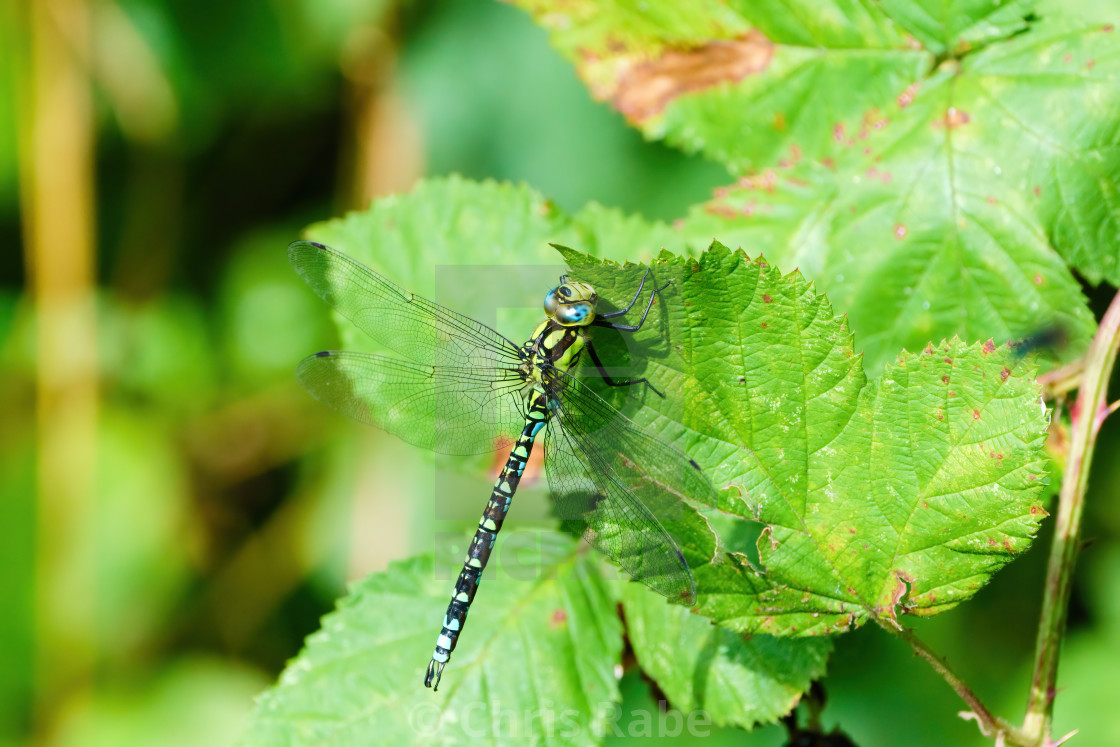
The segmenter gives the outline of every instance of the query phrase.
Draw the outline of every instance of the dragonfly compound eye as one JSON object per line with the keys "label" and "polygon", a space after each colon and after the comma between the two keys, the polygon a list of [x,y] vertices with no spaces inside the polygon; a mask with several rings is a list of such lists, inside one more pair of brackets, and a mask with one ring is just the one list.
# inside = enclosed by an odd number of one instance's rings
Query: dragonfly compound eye
{"label": "dragonfly compound eye", "polygon": [[556,314],[559,302],[557,296],[558,288],[554,288],[546,294],[543,305],[545,313],[551,318]]}
{"label": "dragonfly compound eye", "polygon": [[557,321],[564,325],[576,325],[582,323],[589,323],[593,318],[593,308],[591,304],[584,302],[573,304],[560,306],[556,313],[555,317]]}

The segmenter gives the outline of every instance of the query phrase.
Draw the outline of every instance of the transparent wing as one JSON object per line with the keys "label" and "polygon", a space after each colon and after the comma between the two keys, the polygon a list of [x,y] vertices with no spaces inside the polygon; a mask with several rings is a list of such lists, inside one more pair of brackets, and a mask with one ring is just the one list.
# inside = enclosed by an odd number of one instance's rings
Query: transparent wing
{"label": "transparent wing", "polygon": [[524,417],[518,408],[520,397],[512,396],[523,384],[517,372],[490,368],[473,369],[430,366],[392,358],[355,352],[331,351],[306,357],[297,368],[297,377],[306,390],[319,401],[358,421],[376,426],[411,443],[440,453],[461,455],[484,453],[495,449],[503,437],[511,440],[523,429]]}
{"label": "transparent wing", "polygon": [[560,519],[584,521],[584,536],[587,541],[620,565],[630,576],[672,600],[692,605],[696,595],[693,577],[677,545],[665,527],[681,515],[683,497],[707,504],[715,503],[715,489],[693,461],[679,451],[648,434],[573,377],[551,368],[546,375],[552,390],[552,415],[546,436],[546,470]]}
{"label": "transparent wing", "polygon": [[288,257],[295,270],[324,301],[342,314],[373,339],[419,363],[469,368],[515,364],[520,361],[520,348],[489,327],[402,288],[355,260],[326,246],[312,242],[298,241],[289,245]]}

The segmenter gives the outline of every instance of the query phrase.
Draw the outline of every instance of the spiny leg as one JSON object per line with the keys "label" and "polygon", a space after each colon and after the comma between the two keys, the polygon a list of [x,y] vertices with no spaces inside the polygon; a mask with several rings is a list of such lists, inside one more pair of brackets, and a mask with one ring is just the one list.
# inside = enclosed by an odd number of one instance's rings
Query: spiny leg
{"label": "spiny leg", "polygon": [[425,686],[437,690],[444,669],[463,629],[469,608],[477,591],[480,578],[488,560],[538,433],[549,417],[543,395],[535,399],[527,414],[525,426],[493,488],[491,496],[475,534],[458,578],[425,678]]}
{"label": "spiny leg", "polygon": [[627,307],[613,312],[598,314],[598,318],[611,318],[621,316],[629,312],[639,298],[645,282],[651,272],[648,266],[633,297]]}
{"label": "spiny leg", "polygon": [[[628,311],[632,307],[637,296],[626,309],[618,312],[614,312],[607,314],[599,314],[595,320],[591,322],[592,325],[602,327],[623,331],[635,332],[639,330],[645,322],[654,300],[658,293],[662,291],[670,285],[671,281],[664,285],[654,289],[639,321],[636,325],[624,325],[601,321],[604,319],[617,316]],[[644,284],[645,278],[644,277],[639,287],[639,294],[642,286]]]}
{"label": "spiny leg", "polygon": [[[641,281],[638,290],[628,306],[620,311],[599,315],[592,324],[598,326],[624,331],[634,332],[640,329],[645,322],[655,297],[661,291],[668,287],[669,283],[654,289],[639,321],[636,325],[624,325],[600,322],[600,319],[618,316],[627,312],[633,307],[640,295],[644,283],[650,272],[648,267]],[[644,378],[616,381],[609,375],[590,342],[588,342],[586,348],[592,361],[606,385],[613,387],[643,384],[660,397],[664,399],[664,395]]]}
{"label": "spiny leg", "polygon": [[613,379],[607,372],[601,361],[598,357],[592,344],[588,342],[585,347],[593,364],[594,364],[605,384],[610,387],[631,386],[639,384],[644,384],[659,397],[664,398],[664,394],[657,389],[645,378],[618,380]]}

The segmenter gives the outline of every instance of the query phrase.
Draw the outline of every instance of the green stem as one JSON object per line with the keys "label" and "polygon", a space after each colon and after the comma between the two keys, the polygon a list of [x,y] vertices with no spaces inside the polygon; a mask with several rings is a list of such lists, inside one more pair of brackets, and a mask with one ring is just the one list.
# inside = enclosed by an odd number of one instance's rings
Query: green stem
{"label": "green stem", "polygon": [[36,468],[35,517],[35,562],[34,716],[41,736],[50,733],[63,709],[76,695],[88,693],[97,674],[98,586],[96,546],[97,509],[99,376],[95,298],[97,270],[95,157],[97,120],[88,69],[84,65],[93,39],[92,4],[89,0],[44,0],[17,7],[16,18],[26,17],[26,26],[17,32],[29,53],[26,82],[20,86],[20,188],[28,285],[35,307],[36,427],[34,431]]}
{"label": "green stem", "polygon": [[1085,366],[1075,405],[1071,410],[1071,446],[1059,496],[1059,503],[1050,555],[1036,649],[1035,664],[1027,710],[1021,730],[1030,745],[1053,745],[1050,732],[1059,654],[1066,623],[1067,610],[1073,573],[1080,544],[1080,527],[1088,476],[1097,435],[1103,418],[1108,414],[1107,387],[1115,362],[1120,336],[1120,294],[1116,295],[1107,310],[1085,357]]}
{"label": "green stem", "polygon": [[880,623],[881,627],[906,641],[918,656],[924,658],[953,689],[970,708],[979,724],[981,733],[987,736],[1007,735],[1011,730],[1005,723],[994,717],[973,692],[935,653],[908,628],[890,626]]}

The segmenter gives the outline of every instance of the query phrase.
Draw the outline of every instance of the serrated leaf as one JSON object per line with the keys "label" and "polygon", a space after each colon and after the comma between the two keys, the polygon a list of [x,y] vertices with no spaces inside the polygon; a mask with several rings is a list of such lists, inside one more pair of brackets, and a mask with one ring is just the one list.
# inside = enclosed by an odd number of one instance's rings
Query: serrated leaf
{"label": "serrated leaf", "polygon": [[356,585],[286,669],[278,684],[259,698],[244,745],[473,744],[484,738],[491,744],[598,745],[612,707],[619,699],[614,669],[622,650],[621,630],[614,603],[586,557],[543,566],[544,576],[530,581],[505,578],[482,586],[471,609],[470,621],[437,694],[423,686],[423,677],[447,603],[451,580],[435,577],[431,555],[392,564],[387,572],[374,574]]}
{"label": "serrated leaf", "polygon": [[[798,273],[783,275],[763,260],[750,260],[717,244],[695,262],[663,253],[655,265],[660,281],[673,280],[672,292],[665,292],[665,341],[677,354],[649,362],[656,381],[679,379],[689,405],[681,422],[705,441],[689,452],[712,472],[724,512],[766,525],[757,549],[760,568],[755,568],[743,547],[724,547],[711,564],[694,567],[701,613],[739,631],[797,636],[835,632],[873,618],[887,623],[903,613],[931,614],[950,608],[975,593],[996,570],[1026,548],[1045,512],[1038,503],[1046,464],[1042,450],[1048,418],[1031,366],[1009,347],[952,340],[914,354],[904,353],[876,380],[868,382],[844,322]],[[659,420],[658,403],[646,404],[633,417],[651,425]]]}
{"label": "serrated leaf", "polygon": [[[642,331],[632,336],[595,334],[609,367],[621,360],[667,395],[664,399],[628,391],[603,393],[641,425],[699,461],[721,490],[718,516],[686,511],[673,531],[697,580],[700,612],[734,630],[783,636],[830,633],[872,618],[888,623],[900,613],[932,614],[971,596],[995,570],[1027,546],[1043,513],[1037,501],[1043,471],[1041,451],[1046,416],[1029,366],[1006,348],[952,342],[900,359],[869,384],[845,323],[798,273],[784,276],[763,260],[752,261],[717,244],[695,262],[664,252],[651,264],[652,280],[661,290]],[[437,182],[368,216],[350,216],[342,250],[366,249],[378,269],[433,246],[470,263],[476,236],[500,259],[533,256],[536,238],[565,241],[622,256],[666,235],[666,229],[598,207],[571,218],[550,211],[547,222],[537,221],[543,201],[526,188],[458,183]],[[593,281],[607,305],[625,306],[643,272],[642,267],[604,264],[571,250],[563,254],[576,278]],[[492,577],[477,600],[448,675],[461,666],[472,640],[493,627],[478,620],[527,593]],[[420,668],[430,655],[431,637],[446,605],[446,582],[427,590],[405,582],[379,609],[408,610],[396,597],[422,594],[427,616],[416,641]],[[407,666],[398,640],[368,657],[390,679]],[[694,704],[698,693],[675,681],[689,664],[659,670],[677,696]],[[357,680],[354,694],[383,691],[383,682]],[[581,634],[553,664],[561,666],[584,645]],[[453,205],[464,200],[474,233],[468,234]],[[733,544],[758,535],[757,522],[766,528],[757,548]],[[765,673],[744,673],[740,688]],[[738,723],[769,716],[762,709]],[[528,246],[495,239],[513,235]],[[307,652],[320,650],[317,638]]]}
{"label": "serrated leaf", "polygon": [[714,723],[748,728],[773,721],[789,712],[814,680],[823,676],[827,659],[833,648],[830,638],[785,639],[764,635],[748,637],[711,624],[709,620],[680,607],[667,605],[635,585],[628,585],[622,592],[629,641],[643,670],[679,710],[702,710],[710,715]]}
{"label": "serrated leaf", "polygon": [[[511,290],[530,283],[516,279],[530,272],[533,265],[555,265],[555,253],[547,246],[569,221],[539,193],[524,186],[493,182],[474,182],[456,176],[420,182],[411,193],[375,200],[368,210],[308,226],[307,237],[338,249],[379,271],[407,289],[496,327],[494,295],[481,278],[512,288],[503,300],[504,307],[526,302]],[[344,322],[341,328],[344,347],[361,349],[369,346],[368,340]],[[509,265],[509,277],[496,277],[495,266]]]}
{"label": "serrated leaf", "polygon": [[[351,255],[409,290],[491,325],[511,339],[524,340],[539,320],[542,299],[564,268],[550,242],[569,244],[592,250],[606,246],[626,257],[652,257],[661,246],[675,239],[675,233],[663,224],[593,204],[570,217],[536,191],[524,185],[471,181],[458,177],[424,180],[410,193],[376,200],[368,210],[311,225],[306,236]],[[370,342],[344,322],[340,327],[345,348],[365,349]],[[515,317],[516,326],[503,327],[496,318],[497,309],[528,308],[532,313]]]}
{"label": "serrated leaf", "polygon": [[375,200],[368,210],[350,213],[345,217],[312,224],[306,231],[308,237],[344,251],[413,291],[429,297],[434,295],[433,268],[443,265],[557,265],[557,254],[551,243],[569,244],[594,253],[609,250],[618,256],[634,259],[653,256],[664,244],[680,241],[678,234],[663,223],[592,203],[570,217],[537,191],[525,185],[490,181],[476,182],[455,176],[422,180],[411,192]]}
{"label": "serrated leaf", "polygon": [[[550,242],[566,242],[595,251],[608,251],[617,256],[650,257],[677,235],[664,224],[594,204],[569,217],[535,191],[523,185],[473,182],[454,177],[425,181],[411,193],[376,201],[368,211],[309,226],[308,235],[364,262],[400,285],[492,326],[512,340],[525,340],[540,321],[543,296],[566,268]],[[612,371],[623,376],[641,376],[643,354],[665,352],[648,348],[632,356],[620,334],[599,329],[604,348],[611,351],[603,359]],[[643,267],[630,265],[599,288],[601,308],[621,308],[631,299],[643,276]],[[669,531],[690,535],[693,553],[706,563],[715,545],[710,529],[694,512],[686,512]],[[678,409],[666,408],[667,441],[684,450],[699,441],[698,435],[678,427],[685,400],[673,399]],[[643,400],[631,389],[603,387],[595,374],[586,382],[613,404],[639,406]],[[343,348],[361,350],[371,347],[370,339],[339,316]],[[495,317],[498,310],[506,311],[516,309],[518,325],[502,326]],[[446,270],[452,282],[437,282]],[[679,388],[676,382],[668,381],[670,389]]]}
{"label": "serrated leaf", "polygon": [[950,337],[1010,339],[1060,325],[1068,331],[1071,345],[1058,352],[1062,361],[1081,355],[1095,326],[1075,279],[1063,265],[1063,259],[1092,281],[1120,284],[1120,256],[1114,246],[1120,223],[1120,122],[1120,48],[1106,19],[1116,11],[1102,6],[1097,21],[1052,14],[1028,24],[1031,2],[884,3],[880,5],[735,3],[693,9],[686,22],[672,12],[668,1],[646,3],[644,13],[603,4],[525,1],[527,7],[577,67],[595,94],[615,106],[650,137],[664,137],[687,151],[702,151],[744,177],[692,212],[682,229],[693,245],[716,238],[807,273],[848,313],[872,372],[890,360],[901,345],[919,349],[928,339]]}
{"label": "serrated leaf", "polygon": [[[933,55],[915,46],[879,7],[837,2],[806,4],[748,2],[683,4],[662,0],[644,3],[639,7],[589,2],[559,3],[549,0],[524,0],[514,3],[527,9],[551,34],[553,42],[572,61],[597,98],[608,101],[650,136],[666,137],[688,150],[703,149],[738,172],[759,158],[763,164],[789,154],[783,151],[786,141],[801,129],[818,129],[825,119],[860,115],[875,96],[910,81],[931,67]],[[774,119],[775,109],[803,113],[806,123],[794,115]],[[872,81],[872,89],[841,85],[854,79]],[[812,106],[803,104],[812,95]]]}
{"label": "serrated leaf", "polygon": [[554,236],[568,221],[559,210],[535,190],[519,185],[489,181],[475,182],[454,176],[422,181],[408,195],[393,195],[374,201],[369,210],[349,213],[346,217],[313,224],[306,230],[309,238],[340,248],[363,262],[376,264],[377,269],[414,292],[432,296],[432,269],[442,264],[484,264],[508,261],[515,256],[525,263],[547,263],[555,260],[545,238]]}

